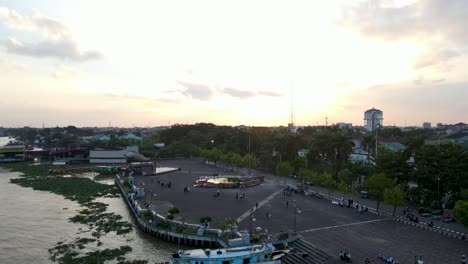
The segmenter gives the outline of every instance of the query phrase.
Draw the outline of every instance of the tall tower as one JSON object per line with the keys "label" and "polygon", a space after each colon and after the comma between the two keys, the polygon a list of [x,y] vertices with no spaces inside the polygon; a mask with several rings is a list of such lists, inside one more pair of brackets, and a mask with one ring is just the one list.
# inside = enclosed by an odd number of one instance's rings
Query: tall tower
{"label": "tall tower", "polygon": [[293,95],[291,91],[291,99],[290,110],[290,114],[288,126],[289,131],[292,131],[295,127],[294,122],[295,124],[295,115],[294,108]]}
{"label": "tall tower", "polygon": [[364,115],[364,119],[365,123],[364,125],[365,129],[369,131],[373,131],[378,128],[378,127],[383,125],[383,113],[382,111],[375,108],[373,108],[366,111],[365,111]]}

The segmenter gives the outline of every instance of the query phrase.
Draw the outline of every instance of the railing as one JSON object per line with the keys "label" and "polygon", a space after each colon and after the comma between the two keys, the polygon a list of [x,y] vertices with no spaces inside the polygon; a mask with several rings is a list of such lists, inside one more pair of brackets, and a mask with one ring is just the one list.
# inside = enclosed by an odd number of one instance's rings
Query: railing
{"label": "railing", "polygon": [[[136,219],[138,224],[142,229],[147,230],[151,230],[151,232],[158,233],[171,236],[173,237],[189,239],[204,241],[215,242],[223,247],[227,247],[227,243],[221,239],[218,235],[220,230],[216,229],[206,229],[203,236],[197,235],[198,229],[193,229],[198,226],[193,224],[187,223],[183,223],[178,221],[170,220],[152,211],[151,215],[155,217],[154,222],[150,223],[141,217],[134,204],[138,204],[131,196],[127,194],[124,187],[121,182],[120,177],[118,174],[115,178],[116,183],[123,195],[127,203],[131,209]],[[175,232],[171,230],[171,227],[180,228],[183,230],[192,230],[196,233],[191,234]],[[163,228],[159,228],[155,225],[157,225],[158,220],[169,224],[171,226],[167,229]]]}

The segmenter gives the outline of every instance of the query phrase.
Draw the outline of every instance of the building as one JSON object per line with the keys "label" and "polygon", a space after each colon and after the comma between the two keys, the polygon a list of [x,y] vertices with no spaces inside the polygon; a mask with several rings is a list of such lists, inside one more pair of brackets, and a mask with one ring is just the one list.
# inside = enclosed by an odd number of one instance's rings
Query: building
{"label": "building", "polygon": [[430,129],[431,127],[431,123],[429,122],[424,122],[422,126],[423,126],[424,129]]}
{"label": "building", "polygon": [[124,135],[119,137],[120,139],[124,139],[128,140],[132,142],[142,142],[143,140],[143,138],[135,135],[136,134],[130,133],[128,133]]}
{"label": "building", "polygon": [[26,146],[24,145],[8,145],[4,146],[0,146],[0,161],[19,161],[24,160],[25,156]]}
{"label": "building", "polygon": [[306,157],[309,151],[308,149],[300,149],[297,151],[297,155],[300,157]]}
{"label": "building", "polygon": [[395,152],[404,151],[407,147],[404,145],[398,142],[385,142],[381,145],[383,145],[383,147],[390,151]]}
{"label": "building", "polygon": [[348,129],[352,128],[352,123],[339,122],[335,124],[341,129],[348,128],[350,128]]}
{"label": "building", "polygon": [[138,153],[138,146],[131,146],[124,149],[94,149],[89,152],[89,159],[90,163],[95,164],[123,164],[129,161],[147,161],[149,160]]}
{"label": "building", "polygon": [[380,110],[373,108],[366,111],[365,110],[364,117],[364,122],[365,120],[364,128],[368,131],[373,131],[377,128],[381,126],[383,126],[383,112]]}

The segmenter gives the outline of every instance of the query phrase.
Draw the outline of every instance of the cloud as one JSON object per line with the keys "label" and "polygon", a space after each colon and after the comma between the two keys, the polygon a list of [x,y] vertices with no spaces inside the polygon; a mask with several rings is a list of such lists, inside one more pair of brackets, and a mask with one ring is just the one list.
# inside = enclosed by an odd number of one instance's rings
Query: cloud
{"label": "cloud", "polygon": [[75,69],[67,66],[61,65],[60,65],[52,72],[52,76],[56,79],[66,79],[75,77],[79,75],[79,72]]}
{"label": "cloud", "polygon": [[231,88],[223,88],[225,89],[220,89],[220,92],[237,98],[244,99],[260,96],[264,96],[275,97],[281,96],[281,94],[275,92],[269,91],[257,91],[259,92],[242,90]]}
{"label": "cloud", "polygon": [[[345,97],[343,101],[364,106],[374,106],[384,111],[384,117],[388,124],[398,123],[402,125],[405,120],[415,122],[419,124],[424,121],[456,123],[457,122],[467,122],[468,102],[465,98],[468,98],[468,82],[448,82],[442,79],[429,80],[425,81],[421,76],[421,79],[424,85],[412,81],[382,84],[377,87],[373,87],[352,93]],[[373,105],[368,105],[370,101]]]}
{"label": "cloud", "polygon": [[178,80],[177,83],[185,88],[182,90],[169,90],[165,92],[172,93],[176,92],[181,93],[186,96],[192,97],[192,98],[200,100],[207,100],[211,99],[215,95],[228,95],[235,98],[242,99],[246,99],[261,96],[277,97],[282,95],[276,92],[268,91],[260,91],[244,90],[227,87],[224,88],[212,89],[207,85],[203,84],[190,83],[183,81]]}
{"label": "cloud", "polygon": [[419,69],[423,68],[439,63],[443,63],[454,57],[461,55],[461,53],[454,50],[448,49],[444,49],[446,50],[441,50],[430,53],[427,53],[419,57],[414,64],[414,68]]}
{"label": "cloud", "polygon": [[44,39],[36,43],[25,43],[13,37],[8,37],[5,43],[8,52],[26,56],[42,58],[47,57],[52,57],[62,59],[67,59],[75,61],[83,61],[97,59],[101,59],[103,55],[99,52],[94,50],[82,51],[75,40],[72,33],[68,27],[53,19],[44,16],[37,11],[32,12],[30,16],[23,16],[17,13],[15,10],[11,10],[5,7],[0,7],[0,21],[4,23],[8,27],[22,31],[33,32],[41,34]]}
{"label": "cloud", "polygon": [[177,103],[178,101],[174,99],[166,98],[158,98],[147,96],[130,95],[126,94],[121,94],[107,93],[102,95],[108,99],[121,101],[123,100],[127,100],[138,101],[146,103],[161,103],[168,104]]}
{"label": "cloud", "polygon": [[376,0],[370,0],[346,9],[341,20],[339,21],[341,25],[356,29],[364,35],[373,38],[388,40],[413,39],[428,46],[432,52],[426,53],[419,58],[415,64],[415,68],[422,68],[442,62],[461,55],[467,52],[468,34],[468,28],[466,25],[466,20],[468,16],[468,1],[464,0],[452,0],[448,1],[436,0],[422,0],[414,1],[410,4],[397,6],[397,5],[390,6],[385,4],[387,2]]}
{"label": "cloud", "polygon": [[259,91],[258,94],[264,96],[277,97],[281,96],[281,94],[276,92],[268,91]]}
{"label": "cloud", "polygon": [[212,95],[214,94],[212,89],[208,86],[203,84],[199,84],[189,83],[181,81],[177,81],[177,83],[185,88],[184,90],[180,90],[181,93],[192,98],[204,101],[211,99]]}
{"label": "cloud", "polygon": [[257,95],[256,93],[251,91],[247,91],[230,88],[225,88],[221,90],[221,92],[237,98],[244,99],[254,97]]}

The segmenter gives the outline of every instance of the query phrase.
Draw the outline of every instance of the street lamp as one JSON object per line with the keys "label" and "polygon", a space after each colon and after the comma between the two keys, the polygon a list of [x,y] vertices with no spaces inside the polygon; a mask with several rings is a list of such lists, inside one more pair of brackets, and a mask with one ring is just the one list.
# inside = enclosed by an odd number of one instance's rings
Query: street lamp
{"label": "street lamp", "polygon": [[297,208],[296,200],[293,201],[294,217],[294,222],[293,231],[295,235],[297,233],[296,226],[297,226],[296,223],[297,214],[299,214],[302,212],[298,209],[300,208]]}
{"label": "street lamp", "polygon": [[440,178],[441,180],[440,175],[437,179],[437,181],[438,185],[437,183],[438,191],[438,201],[437,199],[438,205],[438,209],[440,212]]}
{"label": "street lamp", "polygon": [[375,127],[375,132],[376,136],[375,143],[375,158],[377,161],[378,149],[378,130],[381,126],[379,122]]}
{"label": "street lamp", "polygon": [[251,165],[251,133],[250,128],[249,126],[248,142],[248,150],[249,154],[248,159],[248,173],[249,177],[251,175],[250,171]]}
{"label": "street lamp", "polygon": [[253,222],[257,221],[256,220],[254,216],[253,209],[252,210],[250,217],[250,239],[252,242],[253,238],[252,240],[253,230]]}

